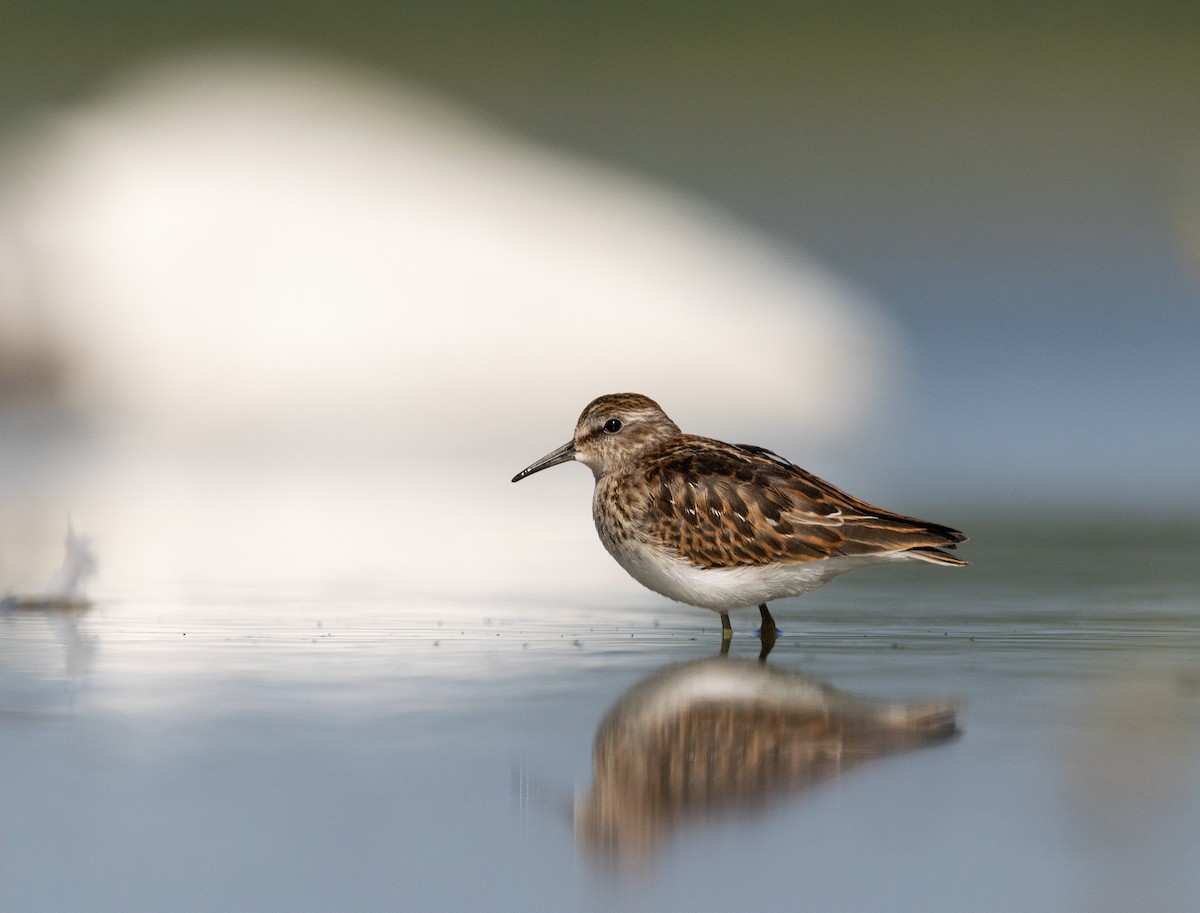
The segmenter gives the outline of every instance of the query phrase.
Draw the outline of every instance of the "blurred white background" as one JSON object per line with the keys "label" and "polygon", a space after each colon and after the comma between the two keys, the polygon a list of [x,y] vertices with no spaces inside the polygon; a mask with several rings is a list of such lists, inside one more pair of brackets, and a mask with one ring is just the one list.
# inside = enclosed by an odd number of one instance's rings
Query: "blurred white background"
{"label": "blurred white background", "polygon": [[[0,484],[7,549],[0,549],[0,588],[46,575],[71,507],[99,540],[104,581],[233,576],[334,573],[462,574],[527,589],[548,549],[576,544],[602,564],[587,523],[587,474],[567,468],[509,490],[511,473],[566,438],[582,405],[599,393],[633,389],[655,396],[685,429],[768,446],[873,502],[968,528],[1005,517],[1024,525],[1078,521],[1120,532],[1123,523],[1188,522],[1198,503],[1200,314],[1196,293],[1200,22],[1165,3],[1130,12],[1062,2],[987,12],[936,4],[903,13],[885,6],[682,10],[656,4],[542,10],[536,4],[361,6],[263,16],[253,4],[215,5],[199,19],[175,4],[142,11],[18,8],[0,43]],[[470,560],[435,561],[467,540]]]}
{"label": "blurred white background", "polygon": [[103,544],[103,573],[126,588],[139,579],[273,579],[327,574],[437,586],[477,577],[491,587],[528,592],[528,576],[563,584],[563,564],[537,557],[554,544],[591,537],[585,479],[548,514],[541,479],[511,493],[507,479],[518,468],[569,437],[582,406],[601,393],[634,390],[656,396],[687,428],[740,440],[766,436],[817,457],[859,441],[867,420],[884,421],[905,364],[904,345],[888,320],[847,282],[713,206],[662,184],[522,140],[399,82],[312,60],[246,51],[181,57],[132,70],[85,104],[57,112],[28,136],[2,193],[14,279],[4,299],[9,347],[61,366],[60,391],[46,418],[73,416],[84,429],[75,470],[41,476],[35,498],[42,508],[73,507]]}

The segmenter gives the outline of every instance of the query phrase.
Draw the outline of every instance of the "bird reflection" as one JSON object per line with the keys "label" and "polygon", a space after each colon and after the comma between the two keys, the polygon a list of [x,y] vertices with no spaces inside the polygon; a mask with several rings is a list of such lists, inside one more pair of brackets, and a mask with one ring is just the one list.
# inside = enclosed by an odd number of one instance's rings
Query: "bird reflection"
{"label": "bird reflection", "polygon": [[680,824],[726,813],[765,808],[774,797],[812,785],[854,765],[903,749],[941,741],[955,735],[957,704],[949,699],[908,703],[873,700],[848,694],[803,673],[776,668],[763,662],[720,656],[670,665],[635,685],[614,705],[600,724],[593,747],[593,791],[576,813],[576,833],[581,845],[600,859],[621,864],[644,858]]}

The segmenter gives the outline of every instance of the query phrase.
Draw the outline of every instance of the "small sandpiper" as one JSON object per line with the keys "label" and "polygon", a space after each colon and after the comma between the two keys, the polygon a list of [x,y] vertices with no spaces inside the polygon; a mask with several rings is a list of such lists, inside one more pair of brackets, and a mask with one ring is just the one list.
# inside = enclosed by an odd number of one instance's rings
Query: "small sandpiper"
{"label": "small sandpiper", "polygon": [[911,561],[957,566],[968,563],[943,551],[966,539],[958,530],[873,507],[764,448],[684,434],[653,400],[641,394],[623,393],[598,397],[582,411],[572,440],[520,471],[512,482],[571,459],[584,463],[594,474],[593,518],[601,541],[613,558],[640,583],[665,597],[720,613],[724,648],[733,634],[728,612],[757,605],[761,613],[763,646],[775,640],[777,629],[766,602],[807,593],[842,573],[879,562]]}

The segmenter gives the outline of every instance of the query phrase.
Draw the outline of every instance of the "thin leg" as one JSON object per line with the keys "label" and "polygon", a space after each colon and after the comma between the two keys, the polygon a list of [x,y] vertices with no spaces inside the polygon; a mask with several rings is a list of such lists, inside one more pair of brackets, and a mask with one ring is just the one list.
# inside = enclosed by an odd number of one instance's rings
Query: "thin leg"
{"label": "thin leg", "polygon": [[777,626],[765,602],[759,606],[761,618],[760,636],[762,644],[759,660],[765,660],[775,644],[777,637]]}
{"label": "thin leg", "polygon": [[722,631],[722,636],[721,653],[724,654],[728,652],[732,637],[732,628],[729,617],[727,613],[721,613]]}

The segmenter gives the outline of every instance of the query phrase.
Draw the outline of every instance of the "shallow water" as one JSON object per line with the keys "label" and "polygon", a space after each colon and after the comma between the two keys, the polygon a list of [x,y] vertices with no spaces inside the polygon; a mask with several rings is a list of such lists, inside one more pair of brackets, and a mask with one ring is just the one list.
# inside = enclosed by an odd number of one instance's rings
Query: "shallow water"
{"label": "shallow water", "polygon": [[[959,573],[919,568],[871,569],[774,608],[783,633],[766,666],[880,702],[959,700],[957,737],[853,762],[847,742],[817,750],[833,764],[763,784],[740,782],[690,798],[691,810],[644,833],[635,853],[608,854],[580,822],[593,782],[592,745],[604,717],[632,689],[671,666],[718,653],[716,616],[668,603],[615,576],[582,594],[520,598],[456,595],[452,584],[417,597],[397,584],[216,586],[158,596],[109,586],[85,612],[8,610],[0,621],[0,910],[542,910],[585,909],[720,910],[732,907],[981,911],[1195,909],[1200,905],[1200,592],[1196,529],[1137,531],[1132,545],[1095,524],[1032,539],[1003,529],[978,531],[966,548],[975,565]],[[751,669],[758,652],[754,611],[738,619],[730,656]],[[696,745],[693,755],[721,762],[724,748]]]}

